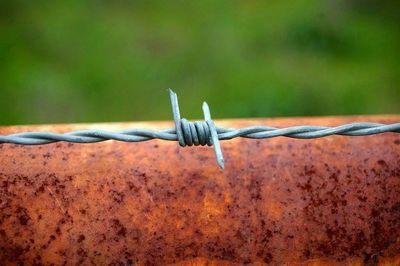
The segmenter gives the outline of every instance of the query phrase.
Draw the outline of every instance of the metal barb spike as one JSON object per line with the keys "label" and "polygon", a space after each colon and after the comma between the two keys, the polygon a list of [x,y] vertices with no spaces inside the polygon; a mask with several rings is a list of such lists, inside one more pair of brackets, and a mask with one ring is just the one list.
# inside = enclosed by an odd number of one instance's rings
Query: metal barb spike
{"label": "metal barb spike", "polygon": [[185,146],[185,142],[183,136],[183,134],[180,121],[181,120],[179,107],[177,95],[175,92],[170,89],[169,88],[169,92],[171,104],[173,115],[173,117],[175,124],[177,139],[177,140],[181,146]]}
{"label": "metal barb spike", "polygon": [[217,162],[221,169],[224,169],[224,160],[221,148],[220,146],[218,134],[214,123],[211,117],[211,115],[209,107],[207,103],[205,102],[204,101],[202,106],[204,117],[211,131],[211,135],[212,141],[213,144]]}

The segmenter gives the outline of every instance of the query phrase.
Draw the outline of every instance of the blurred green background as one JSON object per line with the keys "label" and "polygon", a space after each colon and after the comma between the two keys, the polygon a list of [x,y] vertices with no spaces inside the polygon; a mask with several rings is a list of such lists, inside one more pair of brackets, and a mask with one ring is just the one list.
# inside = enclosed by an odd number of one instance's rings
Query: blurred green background
{"label": "blurred green background", "polygon": [[172,120],[167,88],[172,87],[179,95],[182,114],[189,119],[201,118],[201,101],[208,100],[214,118],[329,115],[400,113],[400,1],[325,1],[318,0],[278,1],[207,1],[78,1],[37,1],[1,0],[0,5],[0,124],[20,124],[152,120]]}

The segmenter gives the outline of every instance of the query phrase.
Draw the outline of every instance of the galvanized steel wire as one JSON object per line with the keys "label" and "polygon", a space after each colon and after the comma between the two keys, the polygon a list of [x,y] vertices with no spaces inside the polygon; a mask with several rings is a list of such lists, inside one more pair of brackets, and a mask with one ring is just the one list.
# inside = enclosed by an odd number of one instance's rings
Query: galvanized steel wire
{"label": "galvanized steel wire", "polygon": [[176,94],[170,90],[170,95],[175,124],[175,128],[157,131],[149,129],[130,129],[117,132],[112,132],[101,130],[82,130],[65,133],[41,132],[25,132],[6,135],[0,135],[0,143],[10,143],[24,145],[38,145],[52,143],[62,141],[76,143],[92,143],[110,140],[129,142],[138,142],[158,139],[172,141],[178,141],[181,146],[204,145],[214,146],[218,164],[223,168],[224,166],[222,152],[219,145],[219,140],[227,140],[239,137],[255,139],[263,139],[283,136],[292,138],[303,139],[308,139],[319,138],[333,135],[350,136],[364,136],[378,134],[387,132],[400,133],[400,123],[389,124],[371,123],[351,123],[333,127],[308,125],[296,126],[282,128],[278,128],[267,126],[252,126],[238,129],[234,128],[228,128],[216,127],[211,117],[207,103],[203,102],[203,109],[205,121],[190,122],[184,118],[180,118],[179,108]]}
{"label": "galvanized steel wire", "polygon": [[[298,126],[283,128],[278,128],[266,126],[254,126],[242,128],[241,129],[216,127],[219,140],[227,140],[239,137],[255,139],[261,139],[277,137],[281,136],[300,139],[308,139],[319,138],[332,135],[353,136],[364,136],[378,134],[388,132],[400,133],[400,123],[386,125],[377,123],[352,123],[334,127],[312,126]],[[0,143],[9,143],[25,145],[39,145],[62,141],[76,143],[93,143],[110,140],[114,140],[128,142],[138,142],[158,139],[172,141],[177,141],[176,129],[170,129],[158,131],[147,129],[130,129],[117,132],[112,132],[101,130],[83,130],[64,133],[38,132],[26,132],[0,136]],[[206,144],[210,145],[208,140]]]}

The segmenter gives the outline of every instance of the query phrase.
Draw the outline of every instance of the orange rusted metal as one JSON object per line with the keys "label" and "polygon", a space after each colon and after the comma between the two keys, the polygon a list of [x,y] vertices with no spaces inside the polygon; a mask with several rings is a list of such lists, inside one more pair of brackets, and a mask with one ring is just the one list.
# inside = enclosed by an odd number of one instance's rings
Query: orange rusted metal
{"label": "orange rusted metal", "polygon": [[[365,137],[351,137],[335,136],[309,140],[278,138],[263,140],[237,139],[221,142],[226,160],[226,168],[223,172],[215,165],[213,149],[205,147],[180,148],[176,142],[154,140],[142,143],[126,143],[110,141],[93,144],[79,144],[57,143],[39,146],[26,146],[0,144],[0,264],[73,265],[77,264],[142,265],[240,265],[245,264],[264,265],[400,265],[400,135],[392,133]],[[389,123],[399,122],[400,116],[372,116],[364,117],[274,119],[215,121],[220,126],[237,127],[259,124],[281,127],[305,124],[332,126],[357,121]],[[133,127],[148,128],[170,128],[172,123],[138,123],[1,127],[0,134],[31,130],[41,130],[62,132],[87,128],[116,130]]]}

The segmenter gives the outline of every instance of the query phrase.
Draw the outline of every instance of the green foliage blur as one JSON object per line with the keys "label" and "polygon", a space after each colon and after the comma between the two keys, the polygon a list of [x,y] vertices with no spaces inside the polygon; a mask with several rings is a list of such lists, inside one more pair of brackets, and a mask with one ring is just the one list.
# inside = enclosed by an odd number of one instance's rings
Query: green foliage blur
{"label": "green foliage blur", "polygon": [[400,1],[323,0],[271,1],[206,0],[202,1],[83,1],[79,0],[59,1],[39,1],[1,0],[0,5],[0,124],[16,124],[164,120],[172,120],[167,89],[172,87],[179,95],[182,115],[190,119],[201,118],[201,104],[204,99],[209,103],[214,118],[297,116],[400,113]]}

